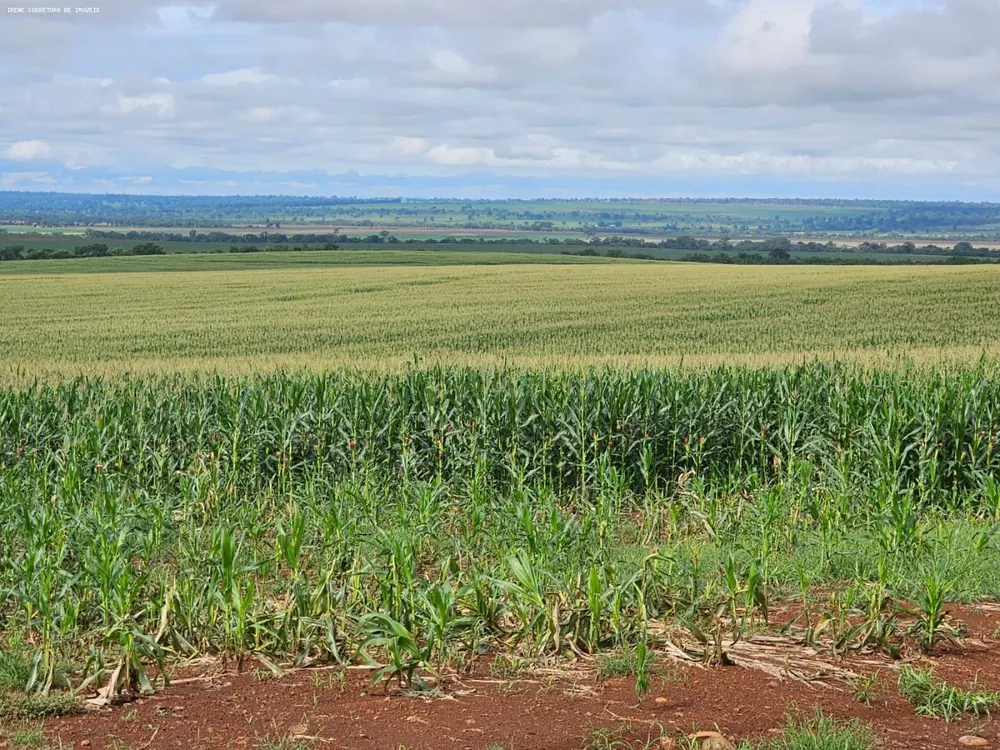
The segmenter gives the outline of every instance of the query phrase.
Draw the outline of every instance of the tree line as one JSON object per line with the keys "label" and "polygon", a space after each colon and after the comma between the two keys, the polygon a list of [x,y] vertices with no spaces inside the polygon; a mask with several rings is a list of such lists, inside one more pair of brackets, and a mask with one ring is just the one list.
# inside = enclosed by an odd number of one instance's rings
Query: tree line
{"label": "tree line", "polygon": [[130,248],[118,248],[110,249],[106,244],[97,243],[76,247],[72,250],[65,249],[33,248],[26,249],[23,245],[0,246],[0,261],[65,259],[122,256],[141,256],[162,255],[167,254],[163,247],[154,243],[146,242]]}

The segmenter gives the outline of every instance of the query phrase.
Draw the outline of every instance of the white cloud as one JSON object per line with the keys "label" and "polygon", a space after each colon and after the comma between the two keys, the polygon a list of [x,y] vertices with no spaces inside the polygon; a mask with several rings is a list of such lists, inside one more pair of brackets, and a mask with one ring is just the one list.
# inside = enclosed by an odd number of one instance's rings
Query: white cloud
{"label": "white cloud", "polygon": [[437,75],[432,76],[439,82],[444,82],[467,85],[488,83],[497,79],[498,71],[491,66],[474,64],[453,50],[443,49],[432,52],[429,59]]}
{"label": "white cloud", "polygon": [[54,179],[49,172],[5,172],[0,174],[0,186],[11,189],[21,183],[50,184],[54,182]]}
{"label": "white cloud", "polygon": [[273,122],[279,119],[280,115],[280,109],[272,107],[257,107],[248,111],[246,119],[252,122]]}
{"label": "white cloud", "polygon": [[718,62],[739,76],[751,76],[778,72],[808,62],[809,40],[816,0],[749,0],[729,21],[722,31],[715,45],[714,54]]}
{"label": "white cloud", "polygon": [[152,183],[154,181],[154,177],[150,176],[130,176],[128,177],[122,177],[121,181],[135,184],[144,185]]}
{"label": "white cloud", "polygon": [[43,141],[37,140],[29,140],[25,141],[19,141],[12,144],[3,152],[6,159],[13,161],[25,162],[43,159],[49,155],[51,151],[50,146]]}
{"label": "white cloud", "polygon": [[253,85],[277,81],[277,76],[263,73],[259,67],[252,68],[245,68],[219,73],[208,74],[201,77],[201,83],[212,86],[235,86],[245,84]]}
{"label": "white cloud", "polygon": [[176,112],[174,95],[167,93],[155,93],[142,96],[129,97],[119,94],[117,98],[118,112],[127,113],[149,109],[155,109],[159,117],[172,117]]}
{"label": "white cloud", "polygon": [[[488,175],[481,184],[523,186],[522,177],[587,185],[586,179],[617,180],[626,192],[633,181],[661,177],[663,189],[715,178],[738,177],[741,185],[828,181],[849,194],[859,183],[883,187],[886,195],[905,187],[1000,198],[1000,0],[453,0],[218,0],[214,12],[177,9],[155,15],[156,0],[134,0],[148,12],[132,16],[128,0],[112,0],[114,24],[66,27],[61,19],[0,27],[0,131],[6,136],[0,154],[10,160],[11,142],[51,144],[66,182],[77,185],[99,173],[121,187],[123,173],[155,177],[153,189],[168,190],[171,169],[207,170],[211,175],[182,174],[209,189],[323,184],[322,174],[393,175],[380,183],[389,189],[414,176]],[[81,79],[72,61],[86,56],[90,78]]]}
{"label": "white cloud", "polygon": [[389,145],[389,152],[401,156],[413,156],[421,154],[428,150],[429,144],[425,139],[413,137],[395,137]]}
{"label": "white cloud", "polygon": [[331,80],[328,84],[330,87],[340,91],[365,91],[371,88],[371,79],[360,77],[362,78],[337,79]]}
{"label": "white cloud", "polygon": [[713,4],[705,0],[372,0],[284,0],[278,3],[271,0],[218,0],[215,13],[219,18],[268,23],[327,23],[334,22],[411,27],[415,25],[442,25],[464,27],[541,27],[585,24],[593,18],[608,12],[647,8],[677,8],[680,12],[690,14],[709,12]]}

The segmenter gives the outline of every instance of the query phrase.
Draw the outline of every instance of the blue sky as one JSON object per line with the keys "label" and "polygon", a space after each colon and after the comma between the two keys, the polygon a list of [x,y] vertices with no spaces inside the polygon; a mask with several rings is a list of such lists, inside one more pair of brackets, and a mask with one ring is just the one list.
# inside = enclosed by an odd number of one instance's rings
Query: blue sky
{"label": "blue sky", "polygon": [[99,13],[17,14],[0,7],[0,189],[203,194],[257,193],[490,197],[653,196],[774,196],[1000,200],[1000,0],[895,1],[859,0],[229,0],[193,6],[138,0],[92,0]]}

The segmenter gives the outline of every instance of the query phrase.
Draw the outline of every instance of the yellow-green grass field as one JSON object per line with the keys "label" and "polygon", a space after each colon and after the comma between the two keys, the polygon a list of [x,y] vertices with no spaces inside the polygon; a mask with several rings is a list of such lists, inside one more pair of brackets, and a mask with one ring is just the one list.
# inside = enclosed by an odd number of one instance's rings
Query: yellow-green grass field
{"label": "yellow-green grass field", "polygon": [[556,366],[712,364],[780,364],[819,358],[858,361],[968,362],[1000,352],[1000,268],[989,266],[949,267],[754,267],[663,263],[329,267],[289,267],[185,271],[62,273],[56,261],[35,263],[38,272],[0,273],[0,353],[4,380],[91,373],[212,370],[242,372],[280,368],[360,367],[366,369],[400,369],[419,359],[422,364]]}

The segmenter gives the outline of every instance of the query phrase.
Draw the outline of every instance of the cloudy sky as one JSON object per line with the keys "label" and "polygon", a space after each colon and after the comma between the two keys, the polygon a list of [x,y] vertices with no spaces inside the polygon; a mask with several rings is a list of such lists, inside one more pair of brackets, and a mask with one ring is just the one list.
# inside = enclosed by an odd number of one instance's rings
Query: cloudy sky
{"label": "cloudy sky", "polygon": [[80,0],[97,6],[98,13],[15,13],[0,7],[0,189],[208,194],[251,193],[437,196],[817,196],[1000,200],[1000,0],[221,0],[215,4],[189,6],[145,0]]}

